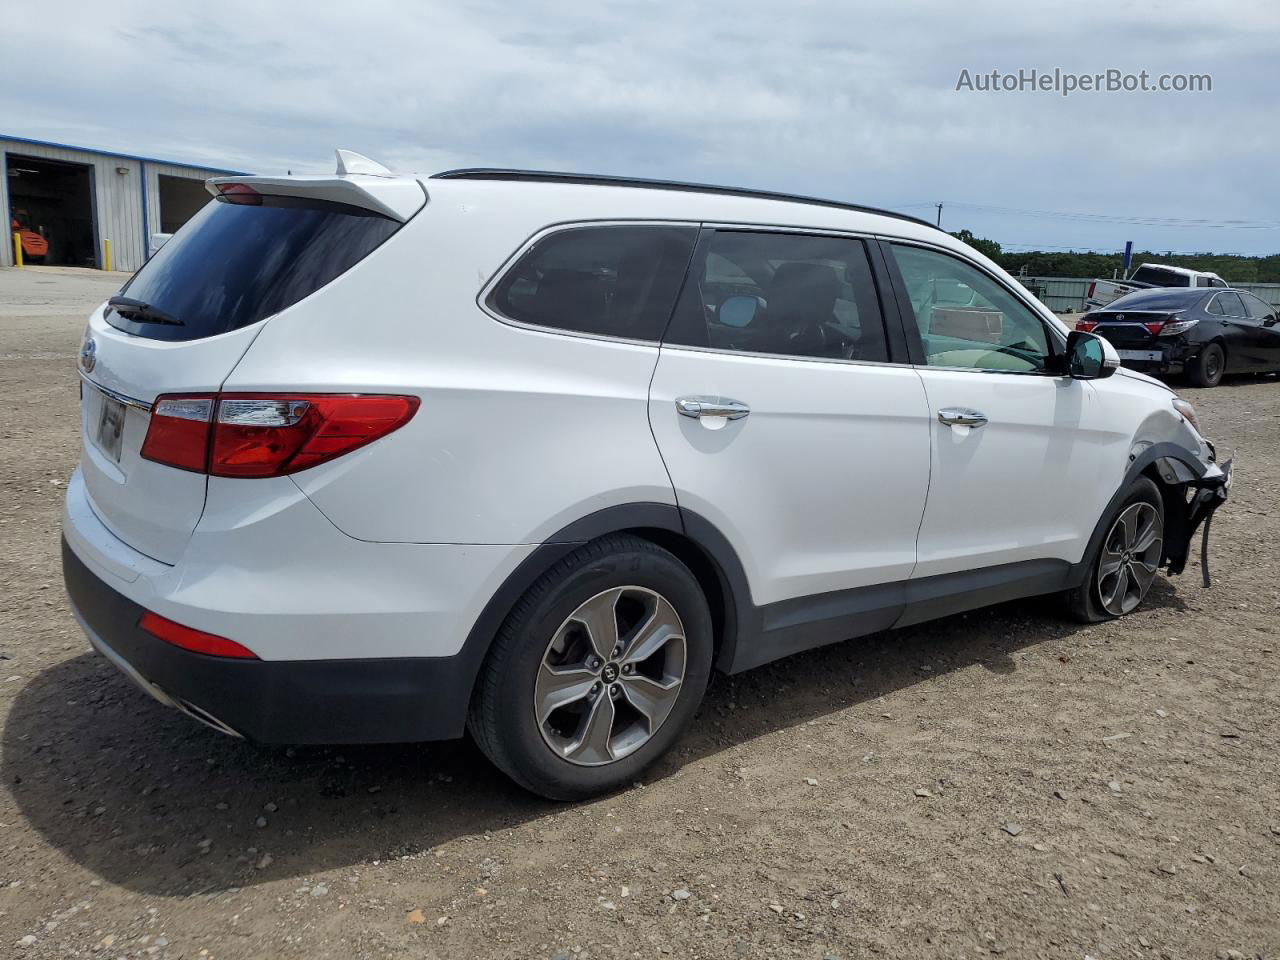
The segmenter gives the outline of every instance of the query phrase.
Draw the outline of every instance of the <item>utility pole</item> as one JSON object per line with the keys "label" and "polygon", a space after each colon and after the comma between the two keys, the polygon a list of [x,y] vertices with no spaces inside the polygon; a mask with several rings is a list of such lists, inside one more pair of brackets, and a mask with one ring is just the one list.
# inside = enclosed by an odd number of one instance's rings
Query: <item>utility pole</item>
{"label": "utility pole", "polygon": [[941,224],[942,211],[943,207],[943,202],[936,203],[937,213],[936,225],[940,228]]}

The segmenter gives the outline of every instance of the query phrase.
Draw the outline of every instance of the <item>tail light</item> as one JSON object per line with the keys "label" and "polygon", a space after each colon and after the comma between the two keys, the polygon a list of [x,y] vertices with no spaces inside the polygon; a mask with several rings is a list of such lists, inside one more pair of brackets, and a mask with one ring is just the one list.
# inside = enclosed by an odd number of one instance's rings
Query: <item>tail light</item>
{"label": "tail light", "polygon": [[1098,321],[1093,319],[1081,318],[1076,323],[1075,330],[1083,332],[1092,332],[1098,325]]}
{"label": "tail light", "polygon": [[[1195,319],[1177,320],[1176,318],[1172,318],[1159,324],[1159,329],[1150,331],[1159,336],[1174,336],[1185,332],[1197,325],[1199,321]],[[1156,324],[1148,324],[1149,331]]]}
{"label": "tail light", "polygon": [[1088,287],[1087,296],[1088,299],[1092,299],[1095,296],[1096,282],[1091,282]]}
{"label": "tail light", "polygon": [[260,659],[251,650],[232,640],[182,625],[152,612],[145,612],[139,621],[139,627],[162,641],[186,650],[211,656],[240,659]]}
{"label": "tail light", "polygon": [[1149,322],[1141,324],[1145,329],[1153,335],[1160,335],[1165,326],[1165,321],[1161,321]]}
{"label": "tail light", "polygon": [[398,429],[411,419],[420,405],[418,397],[390,395],[264,394],[181,395],[158,398],[141,454],[159,463],[217,476],[246,478],[283,476],[303,470],[351,452]]}
{"label": "tail light", "polygon": [[161,396],[153,406],[150,423],[141,451],[142,457],[189,471],[206,472],[211,416],[216,398],[210,394],[184,396]]}

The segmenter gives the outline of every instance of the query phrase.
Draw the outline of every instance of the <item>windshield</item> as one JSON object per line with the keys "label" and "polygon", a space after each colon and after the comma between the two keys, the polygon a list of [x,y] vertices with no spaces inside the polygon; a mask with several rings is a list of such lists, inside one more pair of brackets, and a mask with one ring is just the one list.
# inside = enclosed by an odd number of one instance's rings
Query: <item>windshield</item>
{"label": "windshield", "polygon": [[280,312],[341,275],[387,239],[401,226],[401,222],[362,208],[318,200],[254,195],[254,203],[221,198],[207,204],[158,251],[113,299],[121,307],[107,310],[106,321],[130,334],[161,340],[194,340],[238,329]]}

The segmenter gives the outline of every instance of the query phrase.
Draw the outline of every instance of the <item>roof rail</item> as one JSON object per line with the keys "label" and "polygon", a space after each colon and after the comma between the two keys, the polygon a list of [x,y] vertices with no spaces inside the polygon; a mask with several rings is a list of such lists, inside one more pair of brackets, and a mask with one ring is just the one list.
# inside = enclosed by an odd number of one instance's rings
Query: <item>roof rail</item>
{"label": "roof rail", "polygon": [[455,169],[434,174],[430,179],[495,180],[613,186],[713,194],[772,200],[823,206],[884,216],[915,223],[935,229],[942,229],[927,220],[885,209],[781,192],[668,180],[548,171],[477,167]]}

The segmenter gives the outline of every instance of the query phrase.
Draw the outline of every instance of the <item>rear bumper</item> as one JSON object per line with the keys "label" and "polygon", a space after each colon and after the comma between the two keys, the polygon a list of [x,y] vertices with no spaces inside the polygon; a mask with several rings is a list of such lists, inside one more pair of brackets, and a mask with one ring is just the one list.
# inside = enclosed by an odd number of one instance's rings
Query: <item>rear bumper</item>
{"label": "rear bumper", "polygon": [[399,742],[455,738],[463,733],[474,666],[465,654],[447,657],[272,661],[223,659],[190,652],[161,641],[137,627],[145,609],[109,587],[76,554],[63,539],[64,581],[74,612],[94,647],[160,702],[173,706],[222,731],[265,743],[354,743]]}

